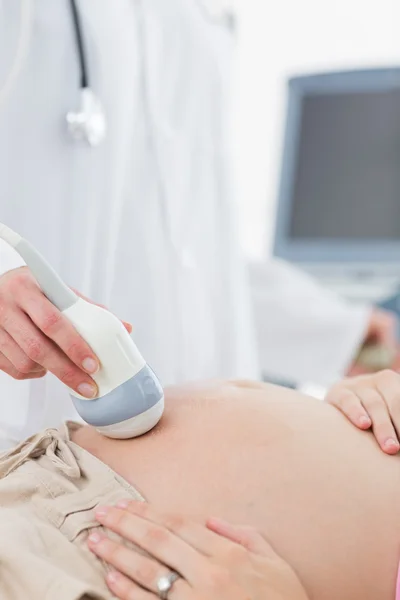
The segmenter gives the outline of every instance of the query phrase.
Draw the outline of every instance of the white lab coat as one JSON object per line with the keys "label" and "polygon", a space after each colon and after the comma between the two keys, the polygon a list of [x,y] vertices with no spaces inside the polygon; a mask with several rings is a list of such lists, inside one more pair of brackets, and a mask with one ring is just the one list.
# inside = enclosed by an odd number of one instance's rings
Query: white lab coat
{"label": "white lab coat", "polygon": [[[228,96],[233,37],[224,2],[212,0],[79,0],[92,87],[103,103],[108,119],[108,138],[100,147],[93,149],[72,141],[66,131],[65,114],[79,105],[78,60],[69,4],[66,0],[33,0],[34,9],[28,51],[15,85],[0,106],[0,219],[26,237],[50,260],[64,280],[134,324],[134,336],[139,348],[164,383],[212,377],[259,377],[260,369],[247,276],[238,248],[230,172]],[[75,416],[66,390],[51,376],[31,382],[17,382],[0,373],[1,420],[4,439],[16,440],[38,429]],[[20,24],[20,0],[0,0],[0,89],[13,62]],[[306,347],[310,356],[326,344],[331,346],[332,371],[351,353],[343,348],[348,337],[339,324],[329,341],[322,336]],[[269,358],[290,324],[279,321],[280,304],[272,317],[277,329],[267,330],[261,345],[270,348]],[[22,264],[5,244],[0,245],[0,272]],[[303,319],[302,344],[308,343],[307,319]],[[280,291],[271,280],[271,297],[280,298]],[[284,362],[289,365],[294,356],[289,345]],[[328,323],[335,309],[333,304],[325,316]],[[359,324],[352,330],[359,336]]]}
{"label": "white lab coat", "polygon": [[257,325],[257,339],[260,363],[265,377],[292,384],[318,384],[324,387],[328,387],[345,374],[365,336],[371,311],[369,306],[350,302],[331,291],[321,287],[315,279],[289,264],[279,260],[250,265],[250,276],[254,313]]}

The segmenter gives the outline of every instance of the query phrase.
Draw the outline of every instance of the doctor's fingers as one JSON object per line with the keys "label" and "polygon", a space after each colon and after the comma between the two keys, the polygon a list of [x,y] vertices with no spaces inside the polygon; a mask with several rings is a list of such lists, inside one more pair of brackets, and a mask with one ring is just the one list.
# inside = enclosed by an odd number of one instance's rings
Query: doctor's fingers
{"label": "doctor's fingers", "polygon": [[[10,369],[10,364],[13,371],[12,377],[20,379],[28,379],[31,375],[36,377],[45,375],[46,371],[43,367],[28,357],[25,353],[8,333],[4,329],[0,329],[0,352],[4,359],[5,370],[10,376],[11,374],[5,369]],[[16,372],[20,376],[14,377]]]}
{"label": "doctor's fingers", "polygon": [[42,377],[47,373],[44,369],[28,372],[30,373],[23,373],[17,370],[8,358],[4,354],[0,353],[0,370],[8,375],[14,379],[18,380],[37,379]]}
{"label": "doctor's fingers", "polygon": [[75,365],[90,375],[96,373],[100,367],[99,362],[96,356],[86,341],[82,338],[68,319],[44,296],[40,290],[32,290],[25,294],[19,301],[19,306],[30,318],[37,327],[48,339],[52,340]]}
{"label": "doctor's fingers", "polygon": [[15,308],[3,321],[3,327],[27,356],[30,359],[52,373],[66,385],[74,390],[81,395],[88,398],[94,398],[97,393],[97,387],[94,381],[85,373],[80,369],[48,338],[42,333],[22,310]]}
{"label": "doctor's fingers", "polygon": [[[74,364],[91,376],[99,369],[99,361],[89,346],[78,333],[69,320],[65,318],[62,314],[45,296],[27,267],[22,267],[7,273],[0,277],[0,323],[15,339],[15,335],[10,332],[7,324],[16,318],[15,312],[21,309],[23,313],[27,314],[40,331],[57,345]],[[29,357],[32,356],[23,348]]]}

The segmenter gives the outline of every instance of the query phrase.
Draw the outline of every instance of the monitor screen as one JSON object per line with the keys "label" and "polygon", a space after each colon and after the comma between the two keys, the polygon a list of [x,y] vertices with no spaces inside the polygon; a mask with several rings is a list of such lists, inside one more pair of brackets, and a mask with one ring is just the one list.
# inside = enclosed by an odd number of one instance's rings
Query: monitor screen
{"label": "monitor screen", "polygon": [[400,240],[400,88],[374,91],[304,94],[299,122],[299,130],[292,184],[291,212],[289,222],[289,234],[292,239],[327,240]]}
{"label": "monitor screen", "polygon": [[386,68],[326,73],[293,77],[288,82],[288,105],[276,221],[274,251],[276,256],[304,264],[327,263],[400,263],[400,67]]}

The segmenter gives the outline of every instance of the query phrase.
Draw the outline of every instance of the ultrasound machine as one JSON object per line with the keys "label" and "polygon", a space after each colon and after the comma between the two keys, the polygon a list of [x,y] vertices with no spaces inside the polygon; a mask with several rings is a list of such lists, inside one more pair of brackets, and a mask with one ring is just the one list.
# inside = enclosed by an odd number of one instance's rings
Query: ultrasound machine
{"label": "ultrasound machine", "polygon": [[274,254],[295,264],[319,279],[323,284],[351,299],[370,302],[394,310],[400,317],[400,68],[380,68],[382,69],[348,71],[295,77],[289,80],[287,118],[277,211]]}

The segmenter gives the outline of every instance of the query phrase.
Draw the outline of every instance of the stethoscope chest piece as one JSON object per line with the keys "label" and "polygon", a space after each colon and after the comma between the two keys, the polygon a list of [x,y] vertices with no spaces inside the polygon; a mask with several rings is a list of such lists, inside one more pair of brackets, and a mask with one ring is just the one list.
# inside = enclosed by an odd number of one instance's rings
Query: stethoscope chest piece
{"label": "stethoscope chest piece", "polygon": [[91,89],[87,88],[81,88],[81,105],[78,111],[71,111],[66,115],[66,119],[69,132],[74,139],[80,141],[86,141],[92,147],[98,146],[105,138],[107,130],[107,125],[105,113],[101,103]]}
{"label": "stethoscope chest piece", "polygon": [[80,16],[77,6],[77,0],[70,0],[70,4],[79,60],[80,74],[80,105],[78,110],[70,111],[66,116],[67,126],[71,137],[75,140],[86,142],[92,147],[98,146],[104,140],[107,130],[106,116],[102,105],[98,97],[94,94],[89,79],[89,75]]}

